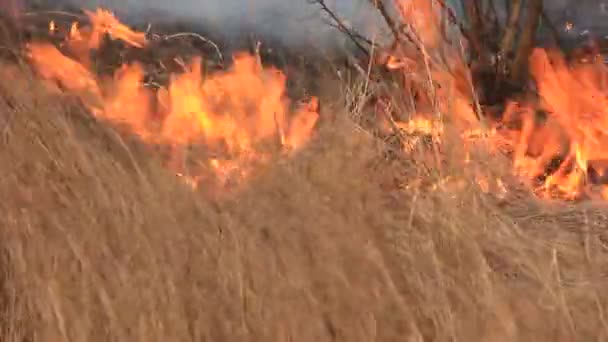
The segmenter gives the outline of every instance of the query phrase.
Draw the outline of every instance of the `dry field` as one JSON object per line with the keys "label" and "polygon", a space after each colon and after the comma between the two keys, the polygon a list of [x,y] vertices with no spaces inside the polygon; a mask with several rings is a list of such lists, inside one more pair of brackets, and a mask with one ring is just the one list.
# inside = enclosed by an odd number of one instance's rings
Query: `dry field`
{"label": "dry field", "polygon": [[[457,192],[441,188],[431,191],[420,184],[437,180],[416,167],[416,160],[390,160],[383,152],[384,146],[359,129],[344,114],[321,129],[314,141],[294,159],[280,160],[254,175],[245,189],[220,200],[204,199],[167,171],[135,141],[123,140],[105,124],[96,122],[41,87],[27,72],[19,71],[1,82],[2,143],[1,223],[2,276],[1,280],[2,340],[7,341],[204,341],[420,341],[424,340],[501,341],[600,341],[608,339],[608,327],[605,320],[608,260],[604,210],[586,205],[547,204],[525,193],[500,201],[486,194],[460,168],[442,170],[467,182]],[[499,172],[505,161],[482,154],[477,162],[488,172]]]}
{"label": "dry field", "polygon": [[[311,140],[294,155],[277,157],[248,175],[245,185],[222,196],[208,196],[204,188],[194,190],[168,170],[146,144],[131,136],[118,133],[111,124],[93,118],[78,101],[52,91],[25,66],[4,63],[0,85],[0,257],[0,340],[12,341],[608,341],[608,237],[605,205],[598,201],[576,203],[538,199],[511,175],[512,162],[502,155],[490,152],[481,138],[467,158],[460,137],[444,134],[441,150],[430,151],[422,144],[408,153],[394,153],[390,143],[374,136],[359,126],[365,110],[358,92],[365,86],[356,82],[320,87],[334,90],[321,108],[321,120]],[[489,191],[478,181],[480,177],[505,179],[507,191]]]}

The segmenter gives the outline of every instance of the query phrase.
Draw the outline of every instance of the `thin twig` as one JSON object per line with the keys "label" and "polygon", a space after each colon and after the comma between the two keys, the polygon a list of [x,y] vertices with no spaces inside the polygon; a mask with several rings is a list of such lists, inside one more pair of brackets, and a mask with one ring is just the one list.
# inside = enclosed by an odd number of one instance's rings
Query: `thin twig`
{"label": "thin twig", "polygon": [[402,28],[408,25],[398,25],[393,19],[389,13],[383,1],[381,0],[370,0],[375,8],[379,11],[381,15],[389,27],[395,39],[395,44],[403,45],[402,34],[412,43],[413,43],[416,49],[421,52],[417,43],[417,41],[409,32],[405,32]]}
{"label": "thin twig", "polygon": [[86,15],[82,14],[70,13],[70,12],[54,10],[50,10],[46,11],[27,12],[20,14],[23,16],[29,16],[46,15],[50,15],[48,14],[55,15],[61,15],[74,18],[86,19],[87,17]]}
{"label": "thin twig", "polygon": [[[370,39],[364,36],[355,30],[353,29],[349,31],[351,35],[355,38],[362,41],[371,46],[374,44]],[[341,27],[337,24],[333,22],[329,21],[325,22],[330,26],[342,31]]]}
{"label": "thin twig", "polygon": [[559,31],[548,16],[545,10],[543,9],[541,13],[542,19],[546,24],[549,29],[550,30],[555,41],[560,50],[564,51],[564,45],[560,37]]}
{"label": "thin twig", "polygon": [[515,59],[512,64],[511,71],[511,81],[518,84],[522,79],[524,75],[523,71],[526,66],[530,54],[533,47],[535,34],[537,29],[540,17],[543,10],[543,0],[530,0],[527,5],[527,17],[522,31],[519,45],[516,52]]}
{"label": "thin twig", "polygon": [[[322,11],[329,15],[335,24],[335,26],[338,30],[347,35],[360,50],[369,58],[370,54],[366,47],[363,46],[360,42],[360,38],[364,36],[355,32],[351,29],[347,28],[343,22],[327,5],[324,0],[309,0],[310,3],[317,4],[321,7]],[[366,43],[370,40],[366,39],[364,40]]]}
{"label": "thin twig", "polygon": [[471,33],[465,27],[461,21],[457,18],[452,9],[452,8],[445,3],[445,0],[435,0],[435,2],[439,4],[443,11],[447,14],[448,18],[448,20],[452,25],[456,25],[458,28],[463,37],[469,41],[473,41]]}
{"label": "thin twig", "polygon": [[195,33],[187,32],[183,32],[161,37],[162,40],[166,41],[182,37],[191,37],[196,38],[212,46],[215,50],[222,63],[224,60],[224,58],[218,46],[212,41],[199,34]]}
{"label": "thin twig", "polygon": [[516,31],[519,22],[522,5],[522,0],[513,0],[510,8],[511,8],[504,33],[503,38],[500,44],[500,52],[504,58],[512,50],[512,46],[516,35]]}

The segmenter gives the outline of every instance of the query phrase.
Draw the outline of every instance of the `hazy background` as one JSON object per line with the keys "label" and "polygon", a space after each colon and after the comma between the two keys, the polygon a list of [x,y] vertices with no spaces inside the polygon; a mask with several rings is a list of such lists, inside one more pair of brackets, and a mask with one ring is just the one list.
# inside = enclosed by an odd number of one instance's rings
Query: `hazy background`
{"label": "hazy background", "polygon": [[[140,0],[41,0],[47,4],[69,3],[88,8],[100,6],[112,9],[121,17],[132,23],[149,21],[153,23],[177,21],[195,23],[229,38],[242,37],[254,34],[262,38],[278,40],[285,44],[313,43],[320,46],[329,47],[342,41],[344,37],[326,23],[319,6],[306,0]],[[381,26],[382,22],[368,0],[327,0],[326,3],[348,23],[367,35],[374,36]]]}
{"label": "hazy background", "polygon": [[[254,38],[266,41],[272,40],[288,46],[300,46],[331,49],[341,48],[348,40],[334,28],[329,26],[319,6],[307,0],[0,0],[0,4],[8,2],[28,1],[41,3],[52,6],[60,6],[68,3],[77,7],[92,8],[100,6],[112,9],[124,20],[132,24],[144,24],[151,23],[157,25],[178,22],[184,23],[184,30],[193,29],[195,24],[203,28],[204,32],[213,33],[213,38],[220,34],[223,41]],[[577,36],[587,29],[602,35],[608,34],[608,5],[602,5],[605,1],[597,0],[545,0],[545,9],[553,23],[564,36]],[[370,0],[326,0],[326,4],[346,22],[368,37],[379,39],[390,36],[376,10],[370,4]],[[496,5],[499,16],[504,18],[506,10],[505,0],[496,0]],[[464,0],[446,0],[460,13],[459,3]],[[568,32],[563,29],[566,21],[574,23],[574,29]]]}

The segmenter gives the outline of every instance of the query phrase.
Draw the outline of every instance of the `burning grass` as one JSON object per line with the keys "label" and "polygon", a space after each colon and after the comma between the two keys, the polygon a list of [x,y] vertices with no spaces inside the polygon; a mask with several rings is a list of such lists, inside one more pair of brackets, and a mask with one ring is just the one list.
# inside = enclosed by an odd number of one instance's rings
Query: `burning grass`
{"label": "burning grass", "polygon": [[470,155],[471,165],[479,165],[478,173],[458,166],[465,152],[454,143],[440,175],[427,168],[426,150],[421,146],[407,158],[386,157],[386,146],[353,125],[345,112],[334,122],[321,126],[317,137],[297,157],[275,161],[252,176],[246,189],[220,200],[206,200],[180,181],[155,159],[141,142],[124,140],[106,125],[88,117],[77,104],[69,106],[21,71],[15,71],[14,78],[0,82],[3,132],[1,195],[2,301],[2,336],[5,341],[46,340],[302,340],[386,341],[406,338],[430,340],[585,340],[605,338],[608,332],[603,321],[606,299],[606,240],[602,208],[553,206],[541,202],[525,189],[502,200],[482,191],[476,178],[504,176],[508,160],[486,154],[482,146]]}
{"label": "burning grass", "polygon": [[[120,22],[108,11],[85,12],[90,24],[82,30],[75,21],[58,45],[36,41],[27,45],[27,56],[40,76],[81,99],[90,111],[99,118],[128,127],[130,133],[138,136],[149,144],[164,144],[172,147],[172,169],[178,174],[185,175],[194,186],[198,186],[199,174],[189,174],[184,155],[189,146],[203,145],[213,154],[227,156],[227,160],[209,157],[207,166],[217,169],[220,180],[229,177],[234,164],[241,176],[247,173],[250,161],[260,162],[270,156],[258,146],[274,141],[277,150],[292,151],[301,147],[309,138],[318,118],[313,99],[309,104],[293,110],[286,96],[286,79],[283,73],[275,68],[263,66],[258,56],[241,53],[234,56],[231,66],[227,69],[209,75],[203,67],[203,57],[194,55],[189,62],[174,58],[182,68],[180,73],[164,70],[168,81],[164,86],[152,79],[148,82],[157,84],[156,90],[144,85],[145,79],[153,77],[151,67],[139,61],[121,63],[106,79],[97,74],[93,65],[104,60],[91,58],[92,53],[99,51],[105,38],[117,41],[135,49],[143,49],[149,42],[144,33],[134,31]],[[52,37],[59,29],[53,21],[49,25],[49,33]],[[197,158],[196,163],[206,162],[201,158]]]}
{"label": "burning grass", "polygon": [[[585,134],[570,134],[571,120],[582,120],[588,102],[581,100],[567,108],[578,115],[557,114],[555,132],[529,118],[532,101],[523,103],[503,121],[480,128],[470,86],[456,54],[444,65],[431,60],[432,46],[423,46],[429,59],[411,64],[405,51],[391,51],[391,62],[408,76],[393,95],[387,82],[356,81],[352,84],[334,83],[326,87],[346,91],[320,110],[315,101],[295,105],[285,97],[285,76],[276,69],[264,68],[255,56],[238,55],[233,66],[206,77],[200,59],[183,64],[184,69],[153,89],[141,86],[146,65],[128,64],[107,78],[94,71],[94,61],[73,52],[80,49],[32,42],[28,57],[37,72],[3,63],[0,85],[0,125],[2,133],[0,199],[0,332],[4,341],[103,340],[321,341],[466,340],[608,340],[608,327],[605,321],[608,256],[605,207],[602,201],[575,203],[542,198],[528,175],[513,172],[514,161],[523,155],[544,171],[543,146],[533,142],[562,132],[570,146],[594,146]],[[591,159],[587,149],[566,150],[557,175],[579,177],[567,191],[580,191],[590,169],[582,167]],[[557,65],[538,82],[545,109],[563,108],[550,97],[570,69]],[[195,170],[197,188],[192,183],[186,162],[191,156],[203,165]],[[122,32],[140,50],[147,42],[122,27]],[[226,168],[237,174],[239,187],[230,188]],[[598,91],[597,83],[578,77],[588,91]],[[536,76],[545,55],[537,53]],[[378,96],[376,108],[370,108],[369,96]],[[170,163],[157,151],[169,149]]]}

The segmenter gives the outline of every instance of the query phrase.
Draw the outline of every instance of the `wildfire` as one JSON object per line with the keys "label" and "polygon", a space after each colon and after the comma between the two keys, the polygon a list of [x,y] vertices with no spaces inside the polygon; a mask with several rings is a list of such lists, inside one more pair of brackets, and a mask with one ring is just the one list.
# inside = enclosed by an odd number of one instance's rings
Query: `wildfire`
{"label": "wildfire", "polygon": [[[191,146],[203,146],[204,150],[196,160],[200,167],[212,171],[221,184],[237,182],[247,176],[254,165],[267,163],[274,151],[265,147],[270,145],[285,153],[305,146],[319,117],[317,99],[293,111],[285,95],[286,76],[276,68],[262,67],[258,57],[247,54],[235,54],[232,66],[220,72],[206,73],[203,56],[181,64],[185,70],[170,75],[168,84],[157,89],[148,88],[142,84],[148,73],[145,65],[138,63],[123,64],[109,79],[99,77],[92,67],[90,52],[102,48],[103,37],[122,41],[133,49],[145,49],[150,42],[144,33],[134,31],[120,22],[110,12],[100,9],[85,12],[91,24],[83,29],[74,21],[61,48],[49,43],[32,42],[28,47],[29,57],[41,76],[56,83],[60,88],[79,96],[95,115],[113,122],[125,124],[146,142],[172,146],[171,166],[179,176],[196,188],[205,177],[189,169],[187,161],[193,152]],[[499,120],[480,125],[480,112],[462,51],[450,44],[439,44],[450,35],[443,31],[439,20],[426,20],[436,18],[438,11],[428,1],[398,1],[398,8],[419,49],[396,44],[380,52],[378,60],[390,69],[403,75],[403,88],[417,101],[410,120],[386,122],[384,127],[395,128],[408,135],[426,135],[441,143],[447,121],[459,130],[464,146],[489,137],[492,153],[503,151],[506,144],[513,159],[514,173],[527,182],[539,195],[572,199],[594,196],[608,199],[608,151],[608,101],[607,97],[608,71],[600,58],[585,64],[568,64],[562,55],[541,49],[535,50],[530,59],[531,75],[536,82],[538,96],[510,102]],[[474,179],[482,191],[505,196],[508,186],[499,178],[474,170]],[[50,34],[60,31],[56,22],[50,21]],[[467,151],[462,166],[470,167]]]}
{"label": "wildfire", "polygon": [[[54,81],[62,88],[73,94],[77,94],[95,115],[126,126],[146,142],[172,146],[172,166],[177,174],[196,187],[198,175],[187,174],[186,151],[192,145],[203,145],[209,154],[218,154],[223,157],[204,158],[209,168],[215,171],[219,180],[226,180],[234,176],[241,178],[248,174],[247,166],[267,160],[270,152],[260,147],[265,143],[273,143],[285,152],[302,147],[309,138],[318,118],[316,106],[308,105],[291,112],[289,103],[285,96],[286,78],[279,70],[272,68],[263,68],[254,56],[243,54],[235,55],[232,67],[224,71],[203,77],[203,59],[199,57],[193,58],[182,73],[171,74],[169,84],[155,91],[142,85],[146,74],[146,67],[140,63],[124,64],[118,69],[110,80],[101,79],[90,67],[89,55],[80,53],[64,54],[56,45],[35,42],[28,46],[29,57],[36,70],[45,79]],[[85,30],[80,28],[76,22],[72,24],[64,45],[70,53],[75,45],[86,46],[87,53],[100,48],[103,36],[122,41],[135,48],[144,48],[148,42],[144,33],[134,31],[118,21],[109,11],[86,12],[92,25]],[[57,28],[55,22],[50,22],[49,29],[54,32]]]}
{"label": "wildfire", "polygon": [[89,36],[90,48],[99,48],[101,37],[105,34],[109,35],[112,39],[121,40],[133,46],[141,48],[146,44],[146,38],[144,33],[140,32],[136,32],[132,30],[127,26],[123,24],[109,11],[101,9],[98,9],[94,12],[84,10],[91,23],[91,35]]}
{"label": "wildfire", "polygon": [[[536,164],[528,168],[532,176],[543,176],[541,172],[550,168],[550,163],[556,158],[560,159],[557,167],[557,171],[546,176],[543,188],[549,190],[557,190],[566,197],[576,198],[585,195],[590,195],[589,188],[591,184],[590,173],[603,174],[604,170],[602,162],[608,159],[608,134],[608,99],[606,98],[608,70],[604,64],[598,60],[591,64],[567,65],[562,55],[538,49],[531,56],[531,72],[536,82],[541,100],[537,108],[527,111],[528,116],[535,115],[526,119],[528,128],[522,130],[518,150],[528,152],[535,150],[541,152],[536,158],[532,157]],[[538,109],[547,112],[545,123],[539,124],[532,120],[537,119]],[[516,163],[526,165],[519,160],[525,158],[521,153],[517,156]],[[600,180],[597,185],[604,186]]]}
{"label": "wildfire", "polygon": [[[429,1],[397,1],[400,13],[412,36],[417,38],[418,52],[413,49],[404,49],[402,45],[394,44],[389,51],[382,51],[384,65],[389,69],[403,72],[406,92],[414,89],[423,94],[416,100],[416,111],[407,122],[397,122],[396,126],[406,133],[415,130],[433,136],[442,136],[443,130],[435,118],[459,123],[464,142],[490,136],[489,143],[496,142],[495,151],[499,150],[498,142],[507,145],[512,152],[514,172],[528,182],[539,196],[572,199],[591,197],[608,198],[608,179],[604,176],[608,166],[608,102],[607,94],[608,70],[599,56],[590,63],[569,65],[561,54],[537,48],[530,57],[531,75],[536,82],[538,93],[538,100],[511,101],[499,121],[490,123],[491,129],[486,128],[486,134],[468,134],[481,131],[477,118],[474,94],[467,90],[467,71],[457,48],[450,48],[435,8]],[[482,189],[489,189],[487,179],[477,174],[475,178]],[[442,61],[432,59],[439,54],[448,56]],[[499,188],[504,190],[504,184],[498,179]],[[447,44],[437,44],[442,41]]]}

